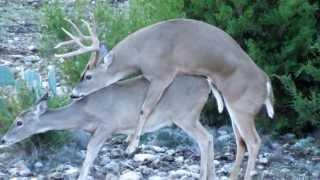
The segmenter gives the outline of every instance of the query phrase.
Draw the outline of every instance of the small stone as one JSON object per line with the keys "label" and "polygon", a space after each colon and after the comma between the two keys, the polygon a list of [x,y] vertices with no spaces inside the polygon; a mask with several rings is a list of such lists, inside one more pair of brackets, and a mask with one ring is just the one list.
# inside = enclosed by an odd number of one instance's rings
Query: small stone
{"label": "small stone", "polygon": [[107,164],[104,166],[105,172],[111,172],[115,174],[116,174],[120,171],[120,167],[119,164],[113,161],[111,161],[111,162]]}
{"label": "small stone", "polygon": [[259,158],[259,163],[264,164],[268,164],[268,159],[264,157],[260,157],[262,158]]}
{"label": "small stone", "polygon": [[28,176],[32,174],[29,168],[28,168],[23,160],[22,160],[18,162],[14,165],[14,167],[9,170],[10,174],[14,176]]}
{"label": "small stone", "polygon": [[34,166],[34,167],[38,169],[43,167],[43,166],[42,162],[39,161],[35,163]]}
{"label": "small stone", "polygon": [[159,153],[161,153],[165,152],[165,149],[161,147],[157,146],[151,146],[151,149],[156,152]]}
{"label": "small stone", "polygon": [[111,173],[108,173],[106,176],[106,180],[118,180],[118,177],[115,175]]}
{"label": "small stone", "polygon": [[171,156],[175,154],[175,150],[171,149],[167,151],[167,154]]}
{"label": "small stone", "polygon": [[184,157],[182,156],[177,156],[179,157],[175,157],[175,161],[178,163],[183,163],[184,161]]}
{"label": "small stone", "polygon": [[61,172],[54,172],[48,175],[49,180],[50,179],[63,179],[63,176]]}
{"label": "small stone", "polygon": [[149,176],[153,174],[153,169],[145,166],[141,166],[140,168],[140,172],[145,176]]}
{"label": "small stone", "polygon": [[139,162],[148,161],[152,161],[157,158],[156,157],[156,156],[152,154],[136,154],[133,159],[135,160],[133,161]]}
{"label": "small stone", "polygon": [[37,62],[41,60],[39,56],[33,55],[29,55],[31,56],[26,56],[24,59],[25,63],[32,63]]}
{"label": "small stone", "polygon": [[28,45],[28,50],[34,52],[38,50],[36,47],[37,46],[31,45],[29,47]]}
{"label": "small stone", "polygon": [[170,171],[169,174],[170,174],[170,178],[175,179],[173,178],[178,178],[179,179],[183,177],[184,176],[191,176],[191,173],[185,170],[181,169],[174,171]]}
{"label": "small stone", "polygon": [[280,172],[286,173],[290,172],[290,169],[286,168],[284,168],[280,170],[282,171]]}
{"label": "small stone", "polygon": [[227,180],[230,179],[226,176],[223,176],[219,179],[222,180]]}
{"label": "small stone", "polygon": [[110,157],[113,158],[118,158],[124,156],[124,151],[122,149],[116,148],[118,149],[112,149],[110,153]]}
{"label": "small stone", "polygon": [[193,173],[200,173],[200,166],[198,165],[191,165],[187,167],[188,169],[189,170]]}
{"label": "small stone", "polygon": [[153,176],[149,177],[149,180],[167,180],[167,178],[159,176]]}
{"label": "small stone", "polygon": [[264,169],[264,166],[262,165],[257,165],[257,169],[261,169],[260,170]]}
{"label": "small stone", "polygon": [[67,170],[63,173],[71,178],[74,178],[74,180],[77,176],[79,172],[79,169],[75,167],[71,166],[68,166]]}
{"label": "small stone", "polygon": [[222,135],[217,138],[217,141],[221,143],[225,143],[231,140],[232,138],[233,137],[229,134],[225,134],[227,135]]}
{"label": "small stone", "polygon": [[232,164],[225,164],[219,171],[225,174],[228,174],[230,171],[232,167]]}
{"label": "small stone", "polygon": [[252,170],[250,174],[251,176],[255,176],[259,173],[258,172],[254,170],[253,171]]}
{"label": "small stone", "polygon": [[128,170],[124,172],[119,178],[119,180],[141,180],[141,175],[139,173],[132,171]]}

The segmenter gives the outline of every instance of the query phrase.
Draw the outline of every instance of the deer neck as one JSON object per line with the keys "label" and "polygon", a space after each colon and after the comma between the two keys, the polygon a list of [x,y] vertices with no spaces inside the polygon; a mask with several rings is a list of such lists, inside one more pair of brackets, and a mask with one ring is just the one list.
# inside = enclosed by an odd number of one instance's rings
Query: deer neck
{"label": "deer neck", "polygon": [[70,105],[70,106],[63,108],[55,110],[49,110],[42,115],[39,120],[41,125],[46,131],[53,130],[59,130],[74,129],[83,127],[86,123],[84,120],[84,115],[81,110],[81,108],[77,109],[75,105]]}

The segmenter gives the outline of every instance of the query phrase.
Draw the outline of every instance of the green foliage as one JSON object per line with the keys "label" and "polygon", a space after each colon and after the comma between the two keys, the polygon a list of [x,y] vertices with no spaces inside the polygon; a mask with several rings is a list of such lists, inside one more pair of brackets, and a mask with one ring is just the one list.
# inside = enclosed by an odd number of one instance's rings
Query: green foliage
{"label": "green foliage", "polygon": [[57,93],[57,87],[56,74],[55,70],[53,66],[49,66],[48,75],[48,80],[49,88],[53,95],[55,96]]}
{"label": "green foliage", "polygon": [[320,22],[316,15],[319,14],[319,3],[311,1],[299,0],[279,0],[271,1],[265,0],[259,1],[241,0],[237,1],[233,0],[229,1],[201,0],[195,1],[189,0],[185,0],[185,10],[188,17],[208,22],[219,27],[227,32],[246,50],[256,63],[270,75],[273,81],[273,85],[276,101],[275,107],[276,107],[277,120],[270,125],[276,124],[274,130],[278,132],[283,133],[290,131],[298,134],[315,129],[320,127],[319,108],[319,100],[320,89],[319,85],[320,77],[320,47],[319,38]]}
{"label": "green foliage", "polygon": [[[178,0],[174,1],[168,0],[131,0],[128,9],[121,7],[114,7],[110,2],[102,1],[98,1],[96,7],[91,7],[96,21],[100,41],[107,43],[109,48],[111,48],[117,43],[131,33],[145,26],[164,20],[181,17],[184,17],[183,6],[183,0]],[[65,11],[65,7],[57,1],[53,5],[49,4],[44,9],[44,18],[43,22],[46,26],[45,33],[48,38],[44,38],[44,44],[47,48],[45,49],[51,49],[60,41],[69,39],[61,34],[60,27],[64,27],[72,32],[74,32],[72,28],[62,19],[67,16],[62,16]],[[69,84],[74,85],[79,82],[80,75],[84,68],[89,58],[88,54],[75,57],[69,61],[64,61],[60,67],[66,80]],[[85,0],[77,1],[75,5],[70,11],[73,14],[68,14],[68,18],[72,19],[84,32],[88,32],[83,25],[80,20],[81,18],[88,19],[88,8],[90,8],[90,2]],[[54,53],[47,50],[42,51],[47,55],[51,55]],[[57,39],[53,41],[49,37],[53,37]]]}
{"label": "green foliage", "polygon": [[94,13],[98,23],[98,27],[102,29],[108,29],[108,31],[101,31],[100,35],[103,40],[108,43],[109,46],[112,47],[131,33],[143,27],[165,20],[175,18],[184,17],[183,6],[183,0],[170,1],[172,0],[130,0],[128,9],[120,8],[113,8],[108,4],[104,3],[101,1],[94,11]]}
{"label": "green foliage", "polygon": [[15,82],[13,73],[5,66],[0,66],[0,87],[10,85],[14,85],[14,81]]}
{"label": "green foliage", "polygon": [[67,105],[68,103],[69,105],[70,100],[70,96],[66,95],[62,96],[53,96],[48,99],[48,107],[51,109],[56,109]]}

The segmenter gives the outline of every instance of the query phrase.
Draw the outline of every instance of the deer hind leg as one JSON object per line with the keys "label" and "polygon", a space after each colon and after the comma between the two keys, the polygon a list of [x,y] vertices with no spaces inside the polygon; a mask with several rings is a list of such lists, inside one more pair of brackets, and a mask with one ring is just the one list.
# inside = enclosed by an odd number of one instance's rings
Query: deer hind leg
{"label": "deer hind leg", "polygon": [[234,122],[232,122],[233,132],[234,130],[236,142],[237,147],[236,152],[236,159],[230,174],[230,180],[236,180],[240,171],[240,169],[241,163],[244,157],[245,149],[246,148],[245,143],[241,136],[239,131]]}
{"label": "deer hind leg", "polygon": [[213,140],[213,136],[203,127],[199,121],[199,118],[196,118],[188,117],[181,121],[175,121],[176,125],[183,129],[188,135],[195,139],[199,146],[200,152],[200,179],[203,180],[211,180],[215,179],[214,160]]}
{"label": "deer hind leg", "polygon": [[[256,130],[254,120],[255,114],[250,113],[241,111],[233,107],[235,106],[230,106],[226,101],[226,105],[233,123],[234,123],[237,128],[238,131],[241,138],[245,143],[248,150],[249,156],[245,177],[244,179],[247,180],[251,180],[252,178],[252,173],[254,172],[255,164],[256,159],[260,148],[261,142],[261,140]],[[243,155],[240,151],[239,154],[238,161],[242,160],[241,156],[243,156]],[[238,163],[240,162],[235,162]]]}
{"label": "deer hind leg", "polygon": [[164,79],[160,80],[154,80],[150,82],[149,88],[146,97],[142,106],[141,113],[140,112],[139,122],[134,134],[126,150],[127,153],[129,154],[133,153],[138,146],[139,144],[139,140],[143,130],[145,124],[148,118],[158,103],[167,87],[171,84],[175,76],[175,75],[168,76]]}

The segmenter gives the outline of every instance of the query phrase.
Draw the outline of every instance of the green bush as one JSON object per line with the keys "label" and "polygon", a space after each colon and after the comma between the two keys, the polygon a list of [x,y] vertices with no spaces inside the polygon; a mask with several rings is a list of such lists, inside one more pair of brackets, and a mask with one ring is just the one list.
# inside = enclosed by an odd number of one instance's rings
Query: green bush
{"label": "green bush", "polygon": [[271,1],[267,0],[255,1],[246,0],[230,1],[198,0],[199,1],[185,0],[185,11],[188,17],[208,22],[223,29],[234,37],[238,42],[249,54],[259,66],[263,69],[271,76],[276,100],[275,106],[276,110],[276,121],[271,124],[276,132],[284,133],[289,132],[300,134],[311,131],[320,127],[320,108],[319,104],[320,98],[320,88],[319,84],[320,78],[320,49],[319,42],[320,38],[319,33],[319,25],[320,21],[316,22],[319,15],[319,2],[315,1],[297,0],[277,0]]}
{"label": "green bush", "polygon": [[[111,4],[109,1],[97,1],[97,5],[91,7],[90,2],[86,0],[80,0],[75,3],[72,9],[67,9],[63,4],[56,0],[54,3],[46,5],[43,11],[44,13],[43,22],[45,24],[43,43],[43,51],[44,55],[51,55],[54,53],[53,48],[57,43],[69,39],[61,31],[61,27],[64,27],[72,32],[74,32],[72,28],[64,21],[65,17],[69,18],[78,25],[84,32],[88,32],[79,19],[88,19],[89,12],[93,12],[96,22],[100,41],[106,42],[109,48],[111,48],[122,39],[131,33],[145,26],[164,20],[180,17],[184,17],[183,6],[183,0],[178,0],[174,1],[168,0],[131,0],[128,9],[119,7]],[[78,57],[73,57],[72,59],[64,61],[60,66],[65,78],[69,84],[74,85],[79,82],[80,75],[84,68],[89,58],[89,54],[85,54]]]}

